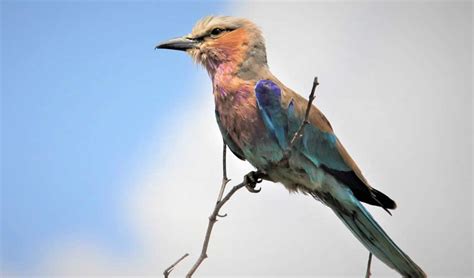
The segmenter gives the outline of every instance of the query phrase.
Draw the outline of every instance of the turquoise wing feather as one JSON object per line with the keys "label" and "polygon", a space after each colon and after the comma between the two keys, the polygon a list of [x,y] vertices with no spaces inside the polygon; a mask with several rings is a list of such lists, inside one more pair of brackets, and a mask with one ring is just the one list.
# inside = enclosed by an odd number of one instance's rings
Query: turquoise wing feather
{"label": "turquoise wing feather", "polygon": [[346,188],[335,186],[330,189],[330,193],[326,194],[312,195],[323,202],[331,208],[340,219],[359,241],[378,258],[390,267],[395,269],[405,277],[426,277],[426,275],[420,267],[406,254],[401,250],[385,232],[360,202],[355,197],[352,192]]}

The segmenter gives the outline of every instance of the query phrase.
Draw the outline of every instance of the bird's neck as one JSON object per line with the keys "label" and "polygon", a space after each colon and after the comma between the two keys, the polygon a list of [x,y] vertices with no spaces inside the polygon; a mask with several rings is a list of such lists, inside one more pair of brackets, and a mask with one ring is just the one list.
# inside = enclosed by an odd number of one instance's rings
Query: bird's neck
{"label": "bird's neck", "polygon": [[253,91],[253,88],[259,80],[272,78],[273,76],[270,72],[267,65],[263,64],[244,62],[239,64],[231,62],[226,63],[221,63],[214,72],[210,73],[213,85],[214,92],[224,96],[231,95],[240,94],[244,91]]}
{"label": "bird's neck", "polygon": [[252,97],[255,84],[262,79],[267,79],[273,77],[268,68],[265,47],[261,39],[250,38],[245,32],[241,32],[240,37],[236,38],[235,42],[226,46],[220,45],[220,55],[215,56],[221,59],[214,60],[210,56],[207,62],[206,68],[212,80],[214,92],[215,96],[224,102],[230,101],[247,99]]}

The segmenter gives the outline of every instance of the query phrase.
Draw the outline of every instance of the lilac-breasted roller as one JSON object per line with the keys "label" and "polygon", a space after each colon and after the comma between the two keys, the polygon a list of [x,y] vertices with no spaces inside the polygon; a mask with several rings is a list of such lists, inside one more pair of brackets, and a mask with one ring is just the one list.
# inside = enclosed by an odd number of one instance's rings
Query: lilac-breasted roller
{"label": "lilac-breasted roller", "polygon": [[[225,142],[233,153],[239,158],[249,162],[260,171],[266,174],[269,180],[282,183],[288,190],[301,192],[311,195],[332,209],[364,246],[378,258],[404,276],[411,277],[426,277],[425,273],[390,238],[360,202],[382,207],[385,210],[397,208],[395,202],[383,193],[370,186],[361,171],[337,138],[328,120],[314,105],[310,110],[309,124],[305,125],[301,138],[296,141],[289,155],[287,150],[291,140],[304,119],[308,101],[287,87],[271,73],[267,64],[266,48],[262,34],[258,27],[249,20],[225,16],[209,16],[199,21],[188,35],[161,43],[156,48],[172,49],[186,51],[198,63],[205,67],[212,80],[216,119]],[[287,162],[281,163],[284,158]]]}

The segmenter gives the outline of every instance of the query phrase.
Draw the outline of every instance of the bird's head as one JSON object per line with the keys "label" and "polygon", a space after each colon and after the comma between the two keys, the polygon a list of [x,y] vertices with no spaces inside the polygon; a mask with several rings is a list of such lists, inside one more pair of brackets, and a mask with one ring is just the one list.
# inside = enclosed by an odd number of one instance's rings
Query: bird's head
{"label": "bird's head", "polygon": [[266,54],[264,40],[260,30],[255,24],[246,19],[227,16],[208,16],[197,22],[190,34],[163,42],[156,46],[156,48],[186,51],[198,63],[203,65],[208,71],[212,75],[221,67],[227,70],[234,70],[240,72],[245,75],[259,67],[267,67]]}

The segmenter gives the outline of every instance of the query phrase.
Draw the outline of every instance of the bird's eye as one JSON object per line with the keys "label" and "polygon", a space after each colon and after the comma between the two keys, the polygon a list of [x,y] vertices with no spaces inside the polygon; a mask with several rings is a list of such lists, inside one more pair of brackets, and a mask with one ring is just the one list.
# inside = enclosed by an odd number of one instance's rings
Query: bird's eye
{"label": "bird's eye", "polygon": [[223,31],[224,33],[224,30],[220,28],[215,28],[211,31],[210,35],[214,37],[220,35]]}

